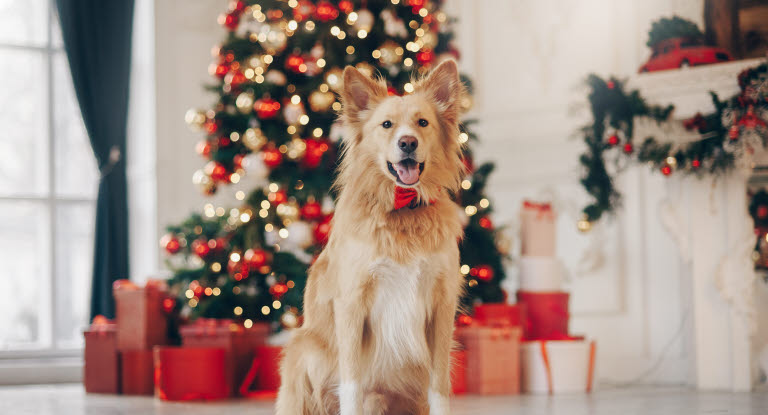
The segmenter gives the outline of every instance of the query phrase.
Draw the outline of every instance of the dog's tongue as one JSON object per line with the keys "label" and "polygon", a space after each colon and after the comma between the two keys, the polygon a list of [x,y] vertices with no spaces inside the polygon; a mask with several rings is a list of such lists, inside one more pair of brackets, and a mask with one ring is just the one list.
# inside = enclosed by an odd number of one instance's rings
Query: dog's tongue
{"label": "dog's tongue", "polygon": [[394,165],[396,172],[401,182],[405,184],[410,185],[415,184],[419,180],[420,172],[419,165],[414,160],[408,159],[398,163]]}

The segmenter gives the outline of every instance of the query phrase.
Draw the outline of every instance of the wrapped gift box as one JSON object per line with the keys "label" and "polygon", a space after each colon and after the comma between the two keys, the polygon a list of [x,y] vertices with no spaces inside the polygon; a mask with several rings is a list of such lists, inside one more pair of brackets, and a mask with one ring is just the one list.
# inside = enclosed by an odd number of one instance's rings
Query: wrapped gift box
{"label": "wrapped gift box", "polygon": [[568,335],[569,313],[568,308],[569,294],[565,292],[535,292],[517,291],[517,302],[525,306],[525,310],[524,339],[531,340],[560,338]]}
{"label": "wrapped gift box", "polygon": [[551,257],[555,255],[555,246],[556,242],[555,235],[555,215],[549,203],[537,203],[525,201],[521,210],[520,216],[521,226],[521,254],[524,256],[540,256]]}
{"label": "wrapped gift box", "polygon": [[451,383],[453,395],[458,395],[466,393],[466,352],[463,350],[455,350],[451,352],[451,360],[452,364],[451,373]]}
{"label": "wrapped gift box", "polygon": [[163,301],[169,298],[167,292],[167,287],[164,281],[148,281],[145,287],[141,288],[126,280],[119,280],[114,282],[113,289],[116,304],[117,338],[119,350],[148,350],[157,345],[163,345],[167,343],[167,315],[164,310]]}
{"label": "wrapped gift box", "polygon": [[519,289],[523,291],[536,292],[549,292],[558,291],[562,288],[564,269],[561,261],[553,257],[524,256],[519,259]]}
{"label": "wrapped gift box", "polygon": [[230,387],[226,372],[226,351],[222,348],[196,348],[186,347],[156,346],[154,352],[155,396],[163,400],[179,401],[196,400],[215,400],[229,397]]}
{"label": "wrapped gift box", "polygon": [[457,337],[465,349],[466,357],[466,392],[484,395],[499,394],[517,394],[520,390],[520,350],[521,328],[512,326],[491,327],[472,325],[457,330]]}
{"label": "wrapped gift box", "polygon": [[244,379],[254,357],[254,349],[264,344],[269,333],[269,325],[265,323],[257,323],[248,328],[231,320],[213,319],[199,319],[194,323],[181,327],[182,344],[187,347],[213,347],[226,349],[227,355],[227,375],[230,380],[230,392],[233,397],[237,393],[237,389]]}
{"label": "wrapped gift box", "polygon": [[128,395],[153,395],[154,391],[154,375],[153,354],[152,350],[127,350],[120,353],[121,367],[122,368],[121,381],[122,393]]}
{"label": "wrapped gift box", "polygon": [[524,307],[519,304],[512,305],[501,303],[487,303],[474,306],[474,310],[473,321],[480,325],[487,326],[522,326],[525,319],[525,314]]}
{"label": "wrapped gift box", "polygon": [[281,381],[279,372],[280,360],[282,356],[282,347],[278,346],[263,345],[255,348],[255,356],[251,365],[240,387],[240,395],[253,398],[271,398],[275,397],[280,386]]}
{"label": "wrapped gift box", "polygon": [[581,338],[571,338],[567,340],[556,340],[548,341],[544,340],[523,342],[521,355],[523,372],[522,379],[523,391],[530,393],[548,393],[591,392],[593,381],[595,354],[595,343]]}
{"label": "wrapped gift box", "polygon": [[97,316],[88,330],[84,332],[85,343],[84,352],[84,386],[87,393],[107,393],[116,394],[120,392],[120,362],[117,344],[117,328],[114,323],[102,316]]}

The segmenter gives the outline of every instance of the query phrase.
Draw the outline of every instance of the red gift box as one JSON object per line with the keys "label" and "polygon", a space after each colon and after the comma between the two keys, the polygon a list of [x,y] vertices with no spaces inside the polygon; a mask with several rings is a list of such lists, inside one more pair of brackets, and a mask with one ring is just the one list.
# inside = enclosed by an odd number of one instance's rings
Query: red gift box
{"label": "red gift box", "polygon": [[524,337],[528,340],[545,340],[561,338],[568,335],[569,312],[568,310],[569,294],[565,292],[537,292],[517,291],[517,297],[518,303],[523,304],[526,310],[526,321],[524,325]]}
{"label": "red gift box", "polygon": [[228,398],[230,389],[226,372],[226,351],[222,348],[197,348],[162,346],[156,346],[154,350],[154,361],[155,395],[163,400],[179,401],[198,400],[215,400]]}
{"label": "red gift box", "polygon": [[282,357],[282,346],[264,346],[256,347],[255,356],[251,366],[243,382],[240,387],[240,395],[253,398],[260,398],[265,397],[270,398],[276,396],[281,381],[279,371],[280,360]]}
{"label": "red gift box", "polygon": [[121,366],[122,370],[121,381],[122,393],[128,395],[152,395],[154,392],[154,373],[153,354],[152,350],[127,350],[120,353]]}
{"label": "red gift box", "polygon": [[520,390],[520,341],[522,333],[522,328],[511,326],[491,327],[472,325],[458,330],[458,337],[465,348],[466,358],[466,392],[484,395],[499,394],[518,394]]}
{"label": "red gift box", "polygon": [[118,280],[112,285],[116,304],[117,338],[119,350],[147,350],[156,345],[163,345],[167,343],[167,315],[164,310],[163,301],[169,298],[167,292],[167,287],[164,282],[151,280],[142,289],[127,280]]}
{"label": "red gift box", "polygon": [[474,321],[481,325],[488,326],[519,326],[523,325],[524,319],[524,307],[519,304],[512,305],[501,303],[487,303],[474,306]]}
{"label": "red gift box", "polygon": [[255,348],[264,344],[269,333],[269,325],[265,323],[258,323],[249,328],[228,319],[198,319],[195,323],[181,327],[180,331],[182,338],[182,342],[185,347],[216,347],[225,349],[227,353],[227,373],[231,388],[230,392],[232,396],[236,395],[238,387],[244,380],[249,367],[253,361]]}
{"label": "red gift box", "polygon": [[84,386],[87,393],[110,393],[115,394],[120,392],[120,363],[117,345],[117,329],[115,323],[102,316],[96,316],[89,330],[84,331],[85,344],[84,353]]}
{"label": "red gift box", "polygon": [[458,395],[466,393],[466,352],[463,350],[455,350],[451,352],[451,360],[452,364],[451,373],[451,380],[452,392],[454,395]]}

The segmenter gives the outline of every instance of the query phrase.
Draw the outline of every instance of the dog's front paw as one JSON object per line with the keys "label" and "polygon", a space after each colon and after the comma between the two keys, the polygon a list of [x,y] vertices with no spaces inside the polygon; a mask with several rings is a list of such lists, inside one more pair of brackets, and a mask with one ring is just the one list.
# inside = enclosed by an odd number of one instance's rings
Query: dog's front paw
{"label": "dog's front paw", "polygon": [[362,398],[359,390],[356,384],[352,382],[344,382],[339,385],[339,401],[340,415],[360,415],[362,407]]}
{"label": "dog's front paw", "polygon": [[439,393],[433,390],[429,390],[428,398],[430,409],[430,415],[449,415],[450,411],[449,404],[449,400],[447,396]]}

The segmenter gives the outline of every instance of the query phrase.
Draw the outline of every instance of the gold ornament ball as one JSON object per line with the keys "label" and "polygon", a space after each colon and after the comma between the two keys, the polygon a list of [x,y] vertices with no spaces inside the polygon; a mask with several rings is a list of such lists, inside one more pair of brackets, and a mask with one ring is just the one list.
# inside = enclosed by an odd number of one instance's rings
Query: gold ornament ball
{"label": "gold ornament ball", "polygon": [[242,139],[245,146],[251,150],[255,152],[260,151],[263,146],[267,143],[267,138],[259,128],[248,128],[244,133]]}
{"label": "gold ornament ball", "polygon": [[189,126],[189,127],[195,131],[198,131],[202,129],[205,122],[206,122],[207,118],[205,111],[198,109],[189,109],[185,115],[185,121]]}
{"label": "gold ornament ball", "polygon": [[240,113],[247,114],[251,113],[253,109],[252,109],[255,98],[252,92],[241,92],[236,99],[236,106]]}
{"label": "gold ornament ball", "polygon": [[324,112],[328,111],[335,100],[335,96],[331,91],[322,92],[318,90],[311,93],[309,97],[309,101],[310,107],[313,112]]}
{"label": "gold ornament ball", "polygon": [[336,67],[328,70],[325,74],[325,80],[328,85],[335,91],[339,91],[343,83],[343,72],[341,68]]}
{"label": "gold ornament ball", "polygon": [[277,214],[286,225],[297,220],[299,216],[299,207],[298,203],[294,200],[290,200],[277,206],[276,211]]}
{"label": "gold ornament ball", "polygon": [[585,233],[589,232],[591,230],[592,226],[592,222],[585,218],[581,218],[577,223],[577,227],[580,232]]}

